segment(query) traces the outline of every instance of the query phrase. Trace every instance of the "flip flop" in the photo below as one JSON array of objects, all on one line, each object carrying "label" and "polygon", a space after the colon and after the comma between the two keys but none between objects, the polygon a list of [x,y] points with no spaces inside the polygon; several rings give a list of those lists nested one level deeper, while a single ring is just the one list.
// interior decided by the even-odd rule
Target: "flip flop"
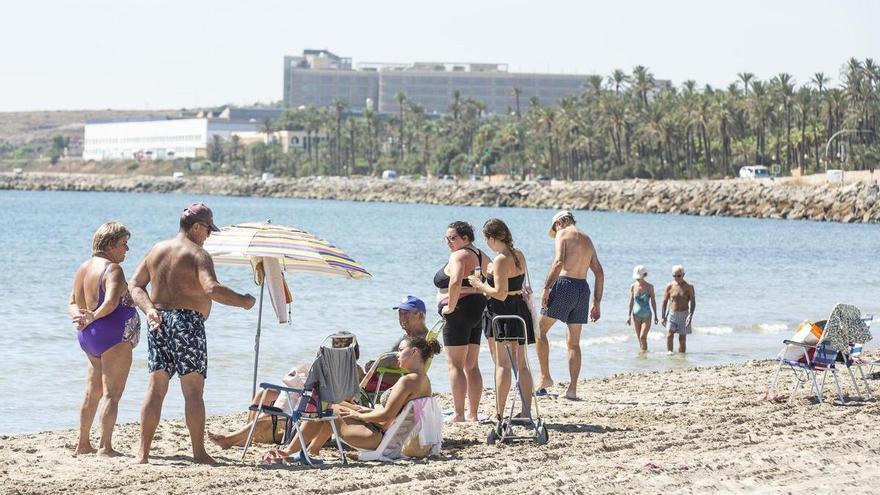
[{"label": "flip flop", "polygon": [[532,394],[536,397],[547,397],[558,398],[559,394],[557,393],[550,392],[545,388],[541,388],[536,391]]},{"label": "flip flop", "polygon": [[[302,450],[289,456],[282,461],[285,463],[299,463],[303,465],[308,466],[309,464],[304,456]],[[312,465],[321,465],[325,462],[321,459],[317,458],[313,456],[308,456],[311,461]]]}]

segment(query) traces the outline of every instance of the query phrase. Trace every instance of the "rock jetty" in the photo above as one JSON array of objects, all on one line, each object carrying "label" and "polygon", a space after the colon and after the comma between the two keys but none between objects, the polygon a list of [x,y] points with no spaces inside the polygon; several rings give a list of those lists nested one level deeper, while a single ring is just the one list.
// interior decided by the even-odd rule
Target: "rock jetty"
[{"label": "rock jetty", "polygon": [[880,191],[874,182],[861,182],[845,185],[799,185],[773,181],[726,180],[710,181],[651,181],[643,180],[579,182],[567,183],[450,181],[446,180],[384,180],[372,178],[309,178],[264,180],[213,176],[188,176],[182,180],[166,177],[91,174],[29,173],[22,174],[0,174],[0,190],[90,191],[173,193],[346,200],[358,201],[540,208],[567,208],[571,209],[786,219],[804,219],[820,221],[880,223]]}]

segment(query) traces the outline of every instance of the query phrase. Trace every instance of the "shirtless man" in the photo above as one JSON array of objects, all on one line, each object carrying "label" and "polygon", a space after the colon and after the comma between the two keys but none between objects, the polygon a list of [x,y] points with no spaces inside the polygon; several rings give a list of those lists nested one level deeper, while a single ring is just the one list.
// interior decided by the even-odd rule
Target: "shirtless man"
[{"label": "shirtless man", "polygon": [[[536,345],[540,368],[541,379],[537,394],[544,395],[547,388],[554,384],[549,371],[549,344],[547,333],[558,319],[567,325],[567,340],[570,382],[564,397],[577,400],[577,383],[581,367],[580,337],[582,326],[590,320],[598,321],[600,317],[600,306],[604,283],[604,273],[590,237],[576,227],[574,217],[570,211],[564,210],[554,215],[548,235],[555,240],[555,258],[546,279],[542,296],[542,316],[539,321],[539,334]],[[592,270],[595,280],[592,309],[589,308],[590,288],[586,278],[588,270]]]},{"label": "shirtless man", "polygon": [[[680,264],[672,267],[673,281],[666,286],[662,306],[662,325],[667,328],[667,348],[668,354],[673,354],[673,342],[675,333],[679,334],[679,353],[686,353],[686,336],[692,333],[691,323],[696,304],[694,287],[684,280],[684,269]],[[667,307],[671,310],[667,314]]]},{"label": "shirtless man", "polygon": [[[426,305],[422,300],[410,295],[405,297],[402,302],[392,309],[397,310],[399,324],[404,333],[391,348],[394,353],[405,337],[419,337],[426,338],[429,331],[425,323],[426,315]],[[398,368],[399,364],[396,355],[390,355],[380,360],[378,367]],[[393,374],[385,374],[382,381],[388,388],[395,383],[401,375]],[[367,390],[375,390],[378,375],[374,375],[367,386]],[[369,371],[375,361],[371,360],[364,365],[365,371]]]},{"label": "shirtless man", "polygon": [[[255,303],[254,297],[237,293],[217,282],[212,259],[202,246],[211,233],[220,230],[214,225],[212,211],[202,203],[196,203],[185,209],[180,218],[180,230],[175,238],[160,242],[153,246],[129,282],[129,290],[136,305],[147,315],[150,326],[148,334],[148,366],[150,375],[147,393],[141,412],[141,442],[138,457],[138,463],[147,463],[153,438],[160,419],[162,405],[172,376],[176,373],[180,375],[181,388],[185,402],[185,418],[191,439],[194,462],[212,464],[216,462],[204,449],[205,413],[203,398],[204,383],[207,372],[207,350],[204,323],[210,313],[212,302],[250,309]],[[152,283],[149,296],[145,288]]]}]

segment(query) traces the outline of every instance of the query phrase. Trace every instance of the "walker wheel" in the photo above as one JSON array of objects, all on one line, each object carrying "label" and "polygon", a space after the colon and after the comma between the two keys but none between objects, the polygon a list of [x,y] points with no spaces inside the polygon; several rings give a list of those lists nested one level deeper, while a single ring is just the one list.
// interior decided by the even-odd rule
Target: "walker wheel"
[{"label": "walker wheel", "polygon": [[545,425],[543,424],[536,428],[536,439],[539,445],[544,445],[548,443],[549,437],[548,431]]},{"label": "walker wheel", "polygon": [[489,432],[487,436],[487,444],[489,445],[493,445],[497,442],[498,436],[494,428],[489,431]]}]

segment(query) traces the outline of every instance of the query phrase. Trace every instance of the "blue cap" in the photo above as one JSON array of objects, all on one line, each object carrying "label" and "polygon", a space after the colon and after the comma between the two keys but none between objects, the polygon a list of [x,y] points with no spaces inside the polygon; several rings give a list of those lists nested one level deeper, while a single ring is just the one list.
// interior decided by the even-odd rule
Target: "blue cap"
[{"label": "blue cap", "polygon": [[405,311],[417,310],[423,313],[426,313],[426,307],[424,302],[420,299],[414,296],[409,295],[404,298],[399,305],[391,309],[398,310],[407,310]]}]

